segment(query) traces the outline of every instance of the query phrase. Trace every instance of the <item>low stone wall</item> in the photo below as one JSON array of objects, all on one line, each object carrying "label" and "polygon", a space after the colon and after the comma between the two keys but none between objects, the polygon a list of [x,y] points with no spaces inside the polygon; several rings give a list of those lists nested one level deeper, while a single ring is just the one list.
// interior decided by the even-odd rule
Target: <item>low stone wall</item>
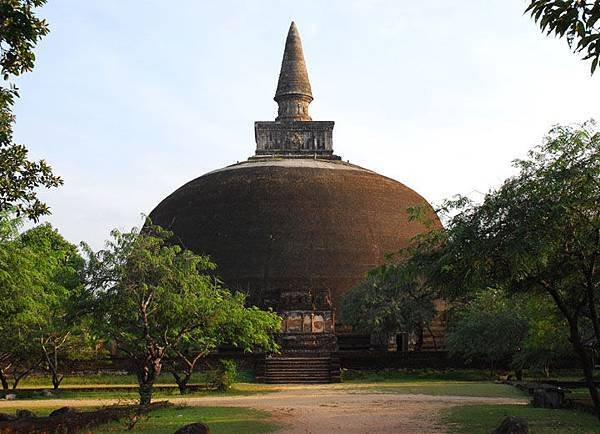
[{"label": "low stone wall", "polygon": [[335,355],[339,358],[341,367],[346,369],[363,370],[397,369],[408,368],[429,368],[433,369],[452,368],[463,368],[466,366],[461,361],[451,358],[447,351],[413,352],[396,352],[374,351],[338,351]]}]

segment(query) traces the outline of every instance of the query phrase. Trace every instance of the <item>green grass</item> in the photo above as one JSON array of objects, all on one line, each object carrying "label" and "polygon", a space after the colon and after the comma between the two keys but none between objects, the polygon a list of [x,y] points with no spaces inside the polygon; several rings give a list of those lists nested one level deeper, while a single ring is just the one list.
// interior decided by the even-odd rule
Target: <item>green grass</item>
[{"label": "green grass", "polygon": [[487,433],[498,427],[503,419],[507,416],[523,417],[528,421],[531,434],[577,434],[600,433],[600,424],[597,418],[590,414],[568,410],[557,410],[537,408],[526,405],[467,405],[446,409],[443,414],[443,421],[452,434],[476,434]]},{"label": "green grass", "polygon": [[437,370],[431,369],[407,369],[379,371],[367,371],[347,370],[343,369],[342,373],[343,381],[350,383],[363,383],[399,381],[441,381],[445,380],[458,381],[481,381],[494,380],[497,378],[489,375],[489,371],[476,370],[456,369]]},{"label": "green grass", "polygon": [[[56,399],[119,399],[125,401],[133,401],[139,398],[137,387],[129,390],[120,390],[110,389],[111,385],[107,384],[105,389],[95,390],[60,389],[49,396],[45,396],[42,392],[22,390],[17,390],[16,392],[18,399],[49,400],[49,402]],[[279,390],[279,388],[274,387],[270,387],[255,383],[236,383],[229,391],[225,392],[206,390],[192,391],[182,396],[177,388],[162,390],[155,389],[153,395],[153,399],[157,400],[184,397],[223,396],[243,396],[260,393],[267,393]]]},{"label": "green grass", "polygon": [[[423,381],[430,380],[437,381],[444,380],[467,381],[492,381],[497,379],[498,375],[491,375],[488,370],[465,369],[400,369],[394,370],[372,371],[349,370],[343,369],[342,375],[344,382],[376,382],[399,381]],[[544,378],[541,373],[531,370],[526,370],[523,374],[524,381],[538,381],[542,382],[546,380],[579,381],[583,381],[583,377],[581,371],[575,370],[554,370],[550,378]],[[600,380],[600,371],[596,369],[595,374],[596,379]],[[515,378],[514,372],[511,372],[512,379]]]},{"label": "green grass", "polygon": [[444,395],[486,397],[522,398],[526,396],[523,392],[514,387],[501,384],[495,384],[487,371],[475,370],[453,370],[411,369],[409,370],[372,371],[344,371],[343,375],[345,384],[369,388],[388,393],[409,394]]},{"label": "green grass", "polygon": [[92,430],[93,434],[120,433],[128,433],[161,434],[174,432],[179,428],[187,424],[198,422],[205,422],[210,428],[212,433],[221,434],[232,433],[269,433],[274,431],[279,427],[269,420],[270,414],[266,412],[247,408],[215,407],[177,407],[153,411],[136,424],[134,431],[127,431],[125,421],[109,423]]},{"label": "green grass", "polygon": [[493,397],[514,398],[526,398],[527,396],[524,392],[512,386],[490,382],[469,382],[447,381],[427,381],[425,382],[415,382],[397,383],[389,382],[382,384],[377,384],[373,386],[376,390],[387,393],[404,394],[446,395],[451,396]]},{"label": "green grass", "polygon": [[[137,385],[137,379],[135,375],[127,374],[88,374],[84,375],[76,375],[66,376],[60,386],[111,385]],[[51,389],[52,385],[50,376],[40,375],[26,377],[19,384],[20,387],[43,387]],[[254,382],[254,376],[251,371],[239,371],[235,381],[242,382]],[[207,374],[204,372],[193,373],[190,384],[206,384]],[[163,384],[176,385],[172,375],[166,372],[158,378],[155,384]]]}]

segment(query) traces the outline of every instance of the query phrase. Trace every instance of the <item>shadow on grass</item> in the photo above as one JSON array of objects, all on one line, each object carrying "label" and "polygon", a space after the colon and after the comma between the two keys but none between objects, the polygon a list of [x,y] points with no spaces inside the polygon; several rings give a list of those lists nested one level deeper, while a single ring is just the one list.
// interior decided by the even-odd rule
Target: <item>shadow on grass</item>
[{"label": "shadow on grass", "polygon": [[[136,423],[134,432],[146,434],[159,434],[170,433],[187,424],[203,421],[210,427],[212,433],[222,434],[245,433],[270,433],[281,427],[271,420],[271,415],[267,412],[252,409],[229,407],[176,407],[154,411]],[[100,426],[93,430],[94,434],[117,433],[128,433],[124,422],[114,422],[109,424]]]},{"label": "shadow on grass", "polygon": [[590,414],[564,409],[556,410],[532,407],[528,405],[467,405],[452,407],[445,410],[442,417],[443,421],[452,433],[459,434],[478,434],[490,432],[499,426],[502,420],[508,416],[513,416],[525,418],[529,424],[531,434],[579,434],[600,433],[600,424],[597,418]]}]

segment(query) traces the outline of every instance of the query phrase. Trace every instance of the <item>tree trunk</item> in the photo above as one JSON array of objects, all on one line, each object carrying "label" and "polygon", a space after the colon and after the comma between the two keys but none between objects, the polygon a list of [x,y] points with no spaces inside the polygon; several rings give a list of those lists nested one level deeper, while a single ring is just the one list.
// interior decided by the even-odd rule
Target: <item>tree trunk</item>
[{"label": "tree trunk", "polygon": [[417,329],[417,340],[415,346],[415,351],[421,351],[424,341],[424,334],[422,326]]},{"label": "tree trunk", "polygon": [[189,381],[191,377],[191,373],[189,372],[185,372],[183,376],[181,376],[174,371],[172,371],[172,374],[178,386],[181,395],[185,395],[188,391],[187,386]]},{"label": "tree trunk", "polygon": [[596,411],[596,415],[600,418],[600,396],[593,380],[593,365],[589,354],[586,350],[581,340],[576,319],[569,319],[570,333],[570,339],[575,351],[579,357],[582,365],[585,381],[588,388]]},{"label": "tree trunk", "polygon": [[55,391],[58,390],[61,383],[64,377],[65,376],[59,376],[58,373],[53,370],[52,373],[52,380],[53,388]]},{"label": "tree trunk", "polygon": [[153,382],[140,382],[139,387],[140,402],[140,406],[148,406],[151,402],[152,398],[153,386]]},{"label": "tree trunk", "polygon": [[600,323],[596,309],[596,305],[595,301],[593,284],[589,284],[593,286],[586,289],[588,304],[588,308],[593,327],[596,340],[596,346],[600,341]]},{"label": "tree trunk", "polygon": [[515,370],[516,380],[518,381],[522,381],[523,379],[523,372],[522,368],[519,368]]},{"label": "tree trunk", "polygon": [[9,385],[8,380],[3,370],[0,369],[0,381],[2,385],[2,388],[4,392],[8,392],[9,390]]},{"label": "tree trunk", "polygon": [[186,375],[186,376],[183,377],[180,382],[177,383],[181,395],[183,395],[187,393],[188,392],[187,387],[188,382],[190,377]]},{"label": "tree trunk", "polygon": [[147,359],[141,364],[136,366],[136,372],[139,386],[140,404],[142,406],[146,406],[151,403],[153,390],[153,385],[156,379],[160,375],[161,365],[162,367],[160,359],[156,359],[149,363]]}]

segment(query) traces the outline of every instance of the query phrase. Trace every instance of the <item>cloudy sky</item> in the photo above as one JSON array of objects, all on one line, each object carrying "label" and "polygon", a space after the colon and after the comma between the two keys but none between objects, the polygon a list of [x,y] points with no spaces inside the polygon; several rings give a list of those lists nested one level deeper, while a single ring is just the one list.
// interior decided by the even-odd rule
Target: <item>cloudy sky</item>
[{"label": "cloudy sky", "polygon": [[301,34],[315,101],[310,105],[313,120],[335,120],[334,150],[345,159],[403,182],[434,203],[455,194],[485,192],[512,173],[510,162],[538,143],[553,124],[579,122],[600,116],[600,75],[590,78],[588,65],[570,52],[565,41],[543,36],[528,16],[523,16],[526,0],[347,1],[276,1],[52,0],[38,12],[50,23],[51,32],[38,47],[36,70],[19,80],[22,97],[17,106],[16,141],[27,144],[34,158],[46,158],[64,179],[65,186],[41,195],[52,208],[51,222],[72,242],[84,240],[99,248],[112,227],[126,229],[141,222],[141,213],[149,213],[160,200],[184,183],[211,170],[245,159],[254,152],[253,121],[274,119],[276,112],[274,94],[286,35],[291,19],[296,21]]}]

